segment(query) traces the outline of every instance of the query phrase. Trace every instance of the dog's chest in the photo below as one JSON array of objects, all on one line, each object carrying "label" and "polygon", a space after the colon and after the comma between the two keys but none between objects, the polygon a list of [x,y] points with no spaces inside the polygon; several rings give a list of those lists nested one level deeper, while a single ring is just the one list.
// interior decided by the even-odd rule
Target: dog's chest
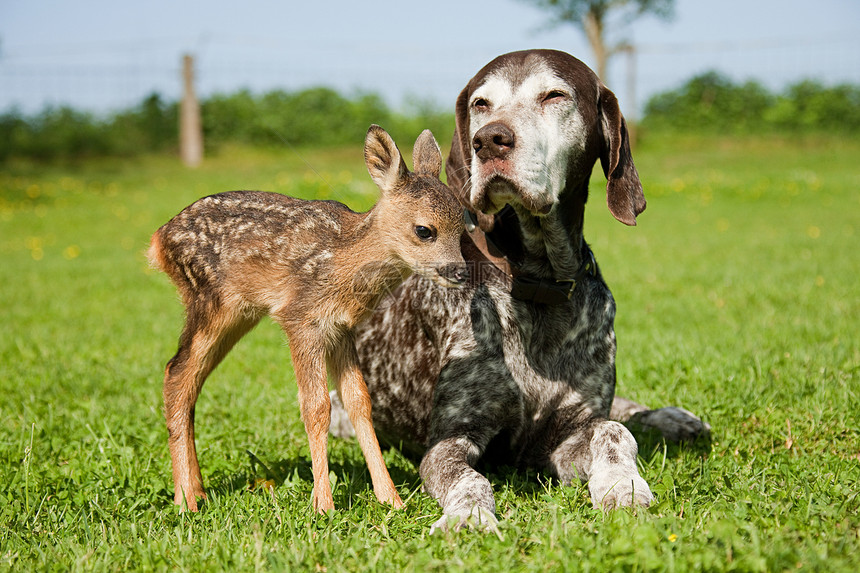
[{"label": "dog's chest", "polygon": [[[544,424],[559,408],[576,407],[590,414],[599,413],[608,408],[614,383],[614,302],[603,281],[597,280],[575,296],[570,304],[554,306],[527,304],[507,298],[497,302],[496,311],[499,330],[497,334],[483,332],[483,338],[501,340],[501,355],[521,397],[521,423],[525,427]],[[484,316],[479,321],[485,331],[494,321]],[[473,320],[473,332],[479,331]]]}]

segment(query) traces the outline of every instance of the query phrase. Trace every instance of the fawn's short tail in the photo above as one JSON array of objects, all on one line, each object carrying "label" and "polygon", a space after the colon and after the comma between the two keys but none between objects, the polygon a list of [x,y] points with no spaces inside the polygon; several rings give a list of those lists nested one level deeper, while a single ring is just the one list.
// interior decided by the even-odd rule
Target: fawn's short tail
[{"label": "fawn's short tail", "polygon": [[152,268],[165,272],[167,267],[160,236],[160,229],[152,235],[149,248],[146,254]]}]

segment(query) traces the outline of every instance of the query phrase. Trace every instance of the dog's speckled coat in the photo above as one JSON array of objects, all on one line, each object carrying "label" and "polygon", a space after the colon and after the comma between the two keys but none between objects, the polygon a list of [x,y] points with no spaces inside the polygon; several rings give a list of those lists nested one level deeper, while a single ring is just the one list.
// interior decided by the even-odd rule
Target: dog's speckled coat
[{"label": "dog's speckled coat", "polygon": [[[417,276],[404,283],[358,330],[357,344],[363,371],[372,397],[375,429],[387,442],[404,444],[423,454],[420,469],[426,491],[440,502],[444,515],[433,527],[496,526],[495,505],[490,482],[474,468],[480,457],[546,470],[565,483],[586,480],[594,506],[648,506],[653,496],[636,468],[637,444],[628,429],[617,421],[636,417],[641,424],[659,428],[669,439],[692,438],[709,430],[697,417],[677,407],[652,410],[619,397],[614,411],[615,371],[614,299],[598,271],[582,278],[566,304],[549,305],[512,299],[510,273],[552,280],[568,280],[589,256],[582,234],[584,209],[592,167],[599,158],[607,175],[607,203],[614,217],[632,226],[646,205],[630,152],[626,128],[615,97],[581,61],[561,52],[539,50],[506,54],[491,62],[470,81],[456,102],[457,129],[446,168],[450,186],[477,217],[481,228],[463,240],[463,252],[474,280],[464,289],[444,290]],[[506,261],[494,257],[483,233],[511,246]],[[496,214],[508,203],[516,212],[516,225],[504,227]],[[340,417],[331,431],[348,435],[350,431]]]}]

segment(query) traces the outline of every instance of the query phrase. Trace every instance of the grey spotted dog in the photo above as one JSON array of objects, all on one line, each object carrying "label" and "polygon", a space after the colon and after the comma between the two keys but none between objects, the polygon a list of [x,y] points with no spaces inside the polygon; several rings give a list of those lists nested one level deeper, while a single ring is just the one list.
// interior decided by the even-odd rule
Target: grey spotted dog
[{"label": "grey spotted dog", "polygon": [[[497,526],[491,482],[475,468],[480,459],[536,468],[557,477],[562,483],[586,482],[595,507],[648,506],[654,497],[637,469],[637,443],[622,421],[634,420],[662,431],[667,438],[691,438],[709,433],[709,425],[680,407],[652,410],[622,398],[615,399],[615,303],[583,234],[584,209],[593,165],[599,160],[607,179],[607,204],[615,219],[632,226],[647,205],[630,150],[626,125],[615,97],[588,67],[568,54],[543,49],[501,55],[478,72],[461,92],[456,103],[456,130],[446,168],[449,184],[466,209],[468,232],[461,248],[473,276],[466,288],[446,291],[417,276],[405,282],[357,331],[358,353],[372,399],[375,428],[386,441],[415,449],[422,457],[419,469],[425,491],[438,500],[444,513],[432,529]],[[336,416],[332,431],[344,435],[352,433],[343,416]]]},{"label": "grey spotted dog", "polygon": [[168,274],[181,293],[187,314],[177,353],[165,367],[164,400],[175,489],[175,503],[197,512],[197,498],[205,498],[194,439],[194,406],[206,378],[238,340],[269,314],[288,335],[297,384],[301,412],[309,440],[314,480],[313,507],[321,513],[334,508],[327,461],[327,434],[331,417],[326,371],[333,377],[364,454],[378,500],[400,508],[403,504],[384,464],[371,419],[371,403],[358,363],[354,338],[354,327],[373,310],[380,298],[416,271],[444,288],[462,285],[469,276],[460,248],[463,225],[461,205],[439,179],[442,158],[439,147],[429,130],[421,134],[414,146],[415,173],[409,172],[395,143],[381,127],[371,125],[365,141],[365,159],[370,175],[381,191],[380,201],[368,213],[356,213],[335,201],[307,201],[273,193],[237,191],[199,199],[159,229],[152,237],[149,257],[153,265]]}]

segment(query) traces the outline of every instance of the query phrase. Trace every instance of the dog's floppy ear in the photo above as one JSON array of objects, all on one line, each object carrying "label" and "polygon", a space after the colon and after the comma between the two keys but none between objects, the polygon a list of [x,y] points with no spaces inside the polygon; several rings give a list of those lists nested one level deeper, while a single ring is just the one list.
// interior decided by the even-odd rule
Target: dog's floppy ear
[{"label": "dog's floppy ear", "polygon": [[609,210],[616,219],[627,225],[636,225],[636,216],[645,210],[646,204],[640,180],[631,155],[627,127],[614,94],[601,83],[599,101],[601,127],[603,132],[603,143],[600,156],[601,164],[607,179],[607,201]]},{"label": "dog's floppy ear", "polygon": [[446,164],[447,185],[452,189],[462,205],[477,215],[478,225],[483,231],[488,232],[493,229],[494,217],[476,210],[471,206],[469,198],[471,191],[471,172],[470,165],[472,148],[469,136],[469,121],[468,110],[472,89],[472,81],[462,90],[456,101],[455,114],[456,126],[452,141],[451,148]]},{"label": "dog's floppy ear", "polygon": [[468,139],[468,100],[470,96],[470,84],[461,91],[456,101],[455,112],[455,131],[453,135],[450,153],[446,163],[447,184],[453,189],[464,205],[468,205],[468,197],[469,193],[468,184],[470,177],[470,169],[468,162],[471,155]]}]

